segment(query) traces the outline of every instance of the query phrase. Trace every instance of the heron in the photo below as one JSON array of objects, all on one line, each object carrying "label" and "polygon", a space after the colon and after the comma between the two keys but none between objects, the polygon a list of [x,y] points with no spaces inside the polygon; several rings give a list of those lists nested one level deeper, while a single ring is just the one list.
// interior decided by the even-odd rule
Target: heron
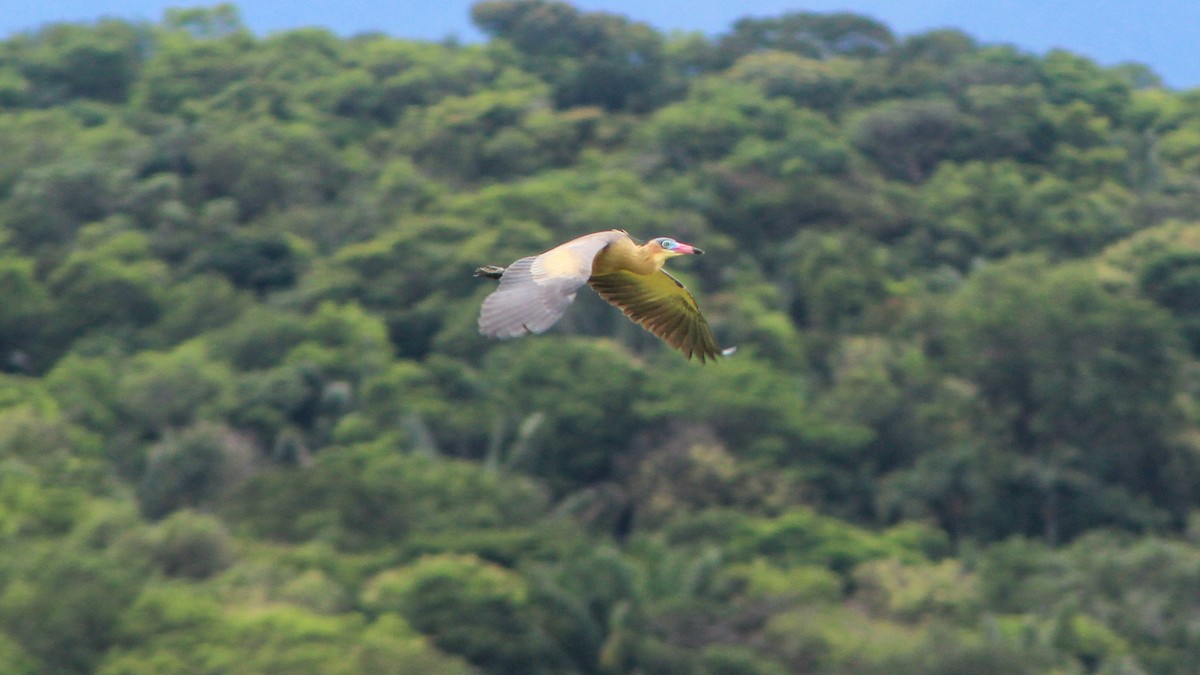
[{"label": "heron", "polygon": [[502,340],[543,333],[560,319],[574,300],[578,290],[586,283],[604,299],[620,309],[632,320],[689,358],[696,356],[701,362],[730,354],[733,349],[720,349],[695,299],[683,284],[663,269],[666,260],[675,256],[704,254],[701,249],[668,237],[657,237],[639,245],[626,231],[613,229],[584,235],[537,255],[521,258],[507,267],[487,266],[476,269],[475,275],[500,280],[499,286],[483,302],[478,323],[482,335]]}]

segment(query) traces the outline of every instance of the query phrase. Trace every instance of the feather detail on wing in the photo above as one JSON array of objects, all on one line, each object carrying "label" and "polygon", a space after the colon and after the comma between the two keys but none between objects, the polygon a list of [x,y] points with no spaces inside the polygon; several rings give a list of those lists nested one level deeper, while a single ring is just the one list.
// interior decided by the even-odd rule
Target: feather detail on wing
[{"label": "feather detail on wing", "polygon": [[715,339],[693,296],[679,281],[662,270],[650,275],[642,275],[626,271],[619,271],[590,278],[589,285],[606,300],[619,308],[631,319],[690,358],[696,354],[702,363],[709,359],[714,359],[721,353]]},{"label": "feather detail on wing", "polygon": [[484,300],[478,322],[480,332],[486,336],[502,339],[516,338],[531,333],[542,333],[558,321],[575,299],[577,290],[588,280],[596,255],[614,240],[629,236],[617,230],[590,234],[565,243],[537,256],[526,257],[515,262],[504,271],[497,289]]}]

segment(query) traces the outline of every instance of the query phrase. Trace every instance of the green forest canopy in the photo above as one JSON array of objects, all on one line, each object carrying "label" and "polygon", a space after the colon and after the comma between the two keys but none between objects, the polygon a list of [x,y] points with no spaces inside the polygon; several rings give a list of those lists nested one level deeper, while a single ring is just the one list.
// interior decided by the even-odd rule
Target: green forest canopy
[{"label": "green forest canopy", "polygon": [[[905,37],[862,15],[798,13],[738,21],[723,35],[663,34],[642,23],[544,0],[486,0],[471,11],[486,44],[432,43],[307,29],[255,37],[230,5],[170,11],[159,25],[118,21],[53,25],[0,41],[0,672],[129,674],[170,673],[1191,673],[1200,657],[1200,91],[1169,91],[1143,66],[1104,67],[1063,50],[1037,56],[944,30]],[[478,304],[491,288],[469,272],[540,251],[580,234],[612,227],[695,242],[710,254],[676,266],[734,357],[708,367],[686,361],[598,300],[583,297],[550,335],[494,344],[476,334]]]}]

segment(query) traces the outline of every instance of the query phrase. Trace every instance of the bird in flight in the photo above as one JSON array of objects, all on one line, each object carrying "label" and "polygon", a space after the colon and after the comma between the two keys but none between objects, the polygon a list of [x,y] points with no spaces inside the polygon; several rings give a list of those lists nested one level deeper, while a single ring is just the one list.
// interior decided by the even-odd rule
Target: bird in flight
[{"label": "bird in flight", "polygon": [[500,279],[499,287],[484,300],[478,323],[482,335],[503,340],[546,331],[559,320],[576,297],[577,290],[586,283],[603,298],[623,311],[629,318],[690,358],[694,355],[704,362],[733,352],[720,349],[696,301],[683,284],[662,269],[666,260],[677,255],[702,254],[702,249],[662,236],[640,245],[623,230],[609,230],[581,236],[538,255],[521,258],[506,268],[490,266],[477,269],[474,275]]}]

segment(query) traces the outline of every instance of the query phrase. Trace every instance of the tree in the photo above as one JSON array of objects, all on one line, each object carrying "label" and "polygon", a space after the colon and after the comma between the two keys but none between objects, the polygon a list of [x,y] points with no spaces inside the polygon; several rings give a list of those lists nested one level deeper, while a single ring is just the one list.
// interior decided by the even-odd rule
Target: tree
[{"label": "tree", "polygon": [[1093,107],[1103,116],[1114,119],[1122,115],[1129,102],[1131,94],[1130,84],[1117,73],[1105,71],[1088,59],[1062,50],[1052,50],[1042,63],[1041,78],[1047,89],[1047,95],[1050,101],[1059,105],[1080,100]]},{"label": "tree", "polygon": [[148,239],[139,232],[124,231],[117,222],[117,232],[110,235],[104,225],[91,225],[75,248],[48,277],[47,284],[55,300],[63,310],[55,315],[48,328],[53,337],[49,345],[61,349],[73,340],[92,332],[107,329],[126,333],[149,325],[158,319],[162,310],[163,291],[167,276],[166,266],[150,254]]},{"label": "tree", "polygon": [[[1195,597],[1200,571],[1200,95],[1162,88],[1144,67],[1103,67],[1067,52],[1030,53],[947,29],[903,37],[861,15],[797,13],[742,19],[716,35],[663,33],[634,20],[546,0],[496,0],[474,7],[485,42],[407,40],[376,32],[344,38],[320,27],[255,36],[230,5],[169,11],[158,24],[113,20],[46,26],[0,40],[0,673],[65,673],[664,673],[1192,673],[1200,659]],[[495,282],[470,275],[606,227],[682,239],[708,251],[670,269],[696,296],[721,343],[740,349],[714,363],[690,363],[586,289],[549,334],[496,343],[478,335],[478,306]]]},{"label": "tree", "polygon": [[41,355],[38,348],[42,334],[41,330],[52,311],[48,290],[35,278],[33,260],[17,257],[0,257],[0,297],[7,298],[0,308],[0,371],[29,371]]},{"label": "tree", "polygon": [[921,255],[928,258],[928,263],[948,263],[959,269],[967,269],[978,260],[1000,258],[1020,251],[1020,247],[1030,247],[1038,232],[1042,237],[1053,226],[1046,217],[1047,205],[1037,199],[1038,193],[1033,180],[1013,161],[990,161],[961,164],[949,163],[942,164],[921,188],[930,223],[929,230],[921,233],[930,249]]},{"label": "tree", "polygon": [[551,84],[558,107],[596,105],[612,110],[646,111],[662,100],[665,61],[663,37],[649,26],[609,14],[580,12],[570,5],[556,0],[488,0],[472,6],[472,20],[483,32],[511,43],[522,56],[526,68]]},{"label": "tree", "polygon": [[[992,547],[980,563],[980,581],[988,602],[1015,612],[1028,612],[1053,623],[1053,637],[1059,647],[1077,656],[1085,664],[1133,663],[1134,667],[1172,672],[1186,671],[1176,664],[1190,660],[1196,652],[1196,628],[1187,626],[1181,589],[1194,580],[1199,569],[1193,544],[1150,536],[1136,539],[1126,534],[1098,532],[1084,536],[1066,547],[1052,549],[1020,538]],[[1140,616],[1132,607],[1156,608]]]},{"label": "tree", "polygon": [[866,316],[873,307],[883,302],[889,282],[887,253],[864,238],[852,234],[822,234],[812,231],[801,232],[787,248],[796,252],[789,262],[787,272],[794,281],[797,292],[789,312],[798,325],[814,330],[854,332],[853,327],[864,325]]},{"label": "tree", "polygon": [[297,281],[303,257],[295,240],[276,234],[258,234],[246,232],[235,232],[225,240],[213,243],[205,253],[197,255],[194,264],[196,268],[220,273],[237,287],[249,290],[259,294],[290,287]]},{"label": "tree", "polygon": [[26,104],[40,106],[61,103],[76,97],[90,98],[113,103],[125,101],[139,74],[149,36],[146,27],[120,21],[106,20],[91,26],[76,24],[54,24],[35,33],[18,36],[10,45],[19,55],[22,75],[29,84],[29,90],[21,97]]},{"label": "tree", "polygon": [[146,564],[114,546],[89,546],[87,542],[64,540],[23,547],[22,555],[8,557],[3,567],[5,584],[0,596],[0,624],[8,635],[13,636],[46,672],[92,673],[106,651],[118,640],[118,618],[135,599],[145,578]]},{"label": "tree", "polygon": [[507,170],[526,171],[535,159],[539,149],[533,139],[521,128],[526,117],[543,105],[545,93],[544,85],[514,72],[504,91],[488,90],[466,96],[450,96],[426,108],[415,110],[407,115],[402,125],[400,145],[431,173],[442,178],[453,176],[468,180],[505,175]]},{"label": "tree", "polygon": [[565,662],[562,655],[537,626],[530,606],[528,586],[520,575],[472,556],[439,555],[423,557],[408,567],[383,572],[369,582],[364,592],[364,602],[375,612],[393,611],[402,615],[418,630],[430,636],[441,649],[464,656],[479,667],[500,672],[520,671],[534,673],[562,672]]},{"label": "tree", "polygon": [[897,100],[883,103],[862,112],[855,121],[851,134],[856,146],[875,161],[889,177],[916,183],[924,181],[942,160],[957,158],[966,130],[966,121],[953,103],[939,100]]},{"label": "tree", "polygon": [[195,168],[194,185],[207,200],[230,196],[237,205],[240,219],[248,221],[276,209],[321,203],[334,197],[346,179],[345,170],[329,143],[312,125],[301,122],[283,122],[261,118],[249,121],[213,115],[213,120],[205,125],[188,158]]},{"label": "tree", "polygon": [[805,106],[830,114],[836,114],[842,111],[853,83],[853,65],[845,61],[825,61],[809,58],[785,51],[765,51],[749,54],[737,60],[729,70],[729,77],[734,80],[753,83],[759,86],[767,96],[786,96],[798,106]]},{"label": "tree", "polygon": [[165,575],[172,577],[192,579],[206,579],[226,569],[233,561],[231,536],[221,521],[210,515],[201,514],[188,510],[181,510],[164,519],[157,527],[153,539],[153,559]]},{"label": "tree", "polygon": [[250,480],[227,505],[232,516],[262,536],[288,541],[304,541],[315,538],[327,539],[348,550],[367,550],[399,546],[417,534],[529,525],[545,511],[545,491],[525,477],[489,471],[468,462],[401,453],[395,448],[380,444],[324,449],[309,466],[265,473]]},{"label": "tree", "polygon": [[767,99],[762,92],[752,87],[713,80],[696,86],[686,100],[664,107],[657,111],[647,129],[663,154],[666,165],[679,169],[723,157],[735,148],[738,142],[748,136],[760,136],[768,140],[777,140],[787,132],[794,108],[785,101]]},{"label": "tree", "polygon": [[629,449],[629,441],[643,426],[635,411],[638,393],[645,376],[643,370],[611,343],[590,343],[582,340],[544,339],[493,351],[489,356],[484,375],[493,404],[511,429],[531,415],[538,414],[542,419],[530,441],[529,455],[516,463],[544,480],[559,493],[610,478],[619,457]]},{"label": "tree", "polygon": [[239,81],[251,72],[250,65],[245,58],[254,40],[240,22],[230,4],[207,9],[182,10],[175,13],[164,31],[159,33],[154,54],[144,63],[141,75],[133,88],[132,96],[135,106],[159,113],[174,113],[187,101],[195,102],[218,95],[227,87]]},{"label": "tree", "polygon": [[44,253],[46,249],[61,250],[78,235],[84,225],[101,219],[113,210],[117,195],[125,188],[129,177],[128,171],[109,171],[98,161],[83,157],[75,157],[55,163],[45,163],[24,171],[13,187],[2,221],[11,234],[11,243],[26,253]]},{"label": "tree", "polygon": [[1052,541],[1075,534],[1095,522],[1132,520],[1131,524],[1151,524],[1157,519],[1142,505],[1147,503],[1179,519],[1195,498],[1188,484],[1196,468],[1171,433],[1178,421],[1172,402],[1178,390],[1178,336],[1164,313],[1144,300],[1107,290],[1091,271],[1078,265],[1049,270],[1039,258],[1025,258],[979,271],[947,305],[946,347],[949,366],[977,388],[981,416],[976,423],[986,442],[998,451],[1009,477],[992,479],[1038,497],[1023,521]]},{"label": "tree", "polygon": [[[137,488],[138,496],[142,511],[148,518],[160,519],[182,508],[212,508],[220,497],[228,493],[236,480],[236,440],[232,431],[211,425],[198,425],[177,433],[169,433],[158,443],[149,450],[145,468]],[[204,563],[197,555],[196,565],[201,567]],[[171,563],[178,567],[189,563]]]},{"label": "tree", "polygon": [[808,58],[823,59],[838,55],[854,56],[861,58],[885,54],[896,45],[895,37],[887,26],[865,16],[848,13],[836,13],[822,14],[806,12],[790,12],[777,17],[761,19],[743,18],[735,22],[731,31],[720,38],[717,48],[728,64],[745,55],[770,50],[795,53]]},{"label": "tree", "polygon": [[191,342],[166,353],[143,352],[126,364],[117,389],[116,401],[127,425],[134,431],[148,438],[155,438],[168,431],[185,427],[209,414],[219,414],[227,407],[232,382],[231,374],[218,363],[211,360],[202,345]]},{"label": "tree", "polygon": [[1137,281],[1143,293],[1152,300],[1172,313],[1181,324],[1183,332],[1193,353],[1200,353],[1200,300],[1196,294],[1200,289],[1200,251],[1184,250],[1175,250],[1147,257],[1146,264],[1139,272]]},{"label": "tree", "polygon": [[174,671],[214,670],[347,675],[358,673],[373,675],[397,674],[466,675],[474,671],[462,660],[447,655],[430,646],[410,625],[391,613],[370,624],[359,614],[325,615],[286,603],[262,608],[247,604],[226,608],[206,594],[182,585],[157,584],[147,588],[122,616],[120,624],[121,646],[107,653],[97,672],[107,675],[130,675],[167,669]]}]

